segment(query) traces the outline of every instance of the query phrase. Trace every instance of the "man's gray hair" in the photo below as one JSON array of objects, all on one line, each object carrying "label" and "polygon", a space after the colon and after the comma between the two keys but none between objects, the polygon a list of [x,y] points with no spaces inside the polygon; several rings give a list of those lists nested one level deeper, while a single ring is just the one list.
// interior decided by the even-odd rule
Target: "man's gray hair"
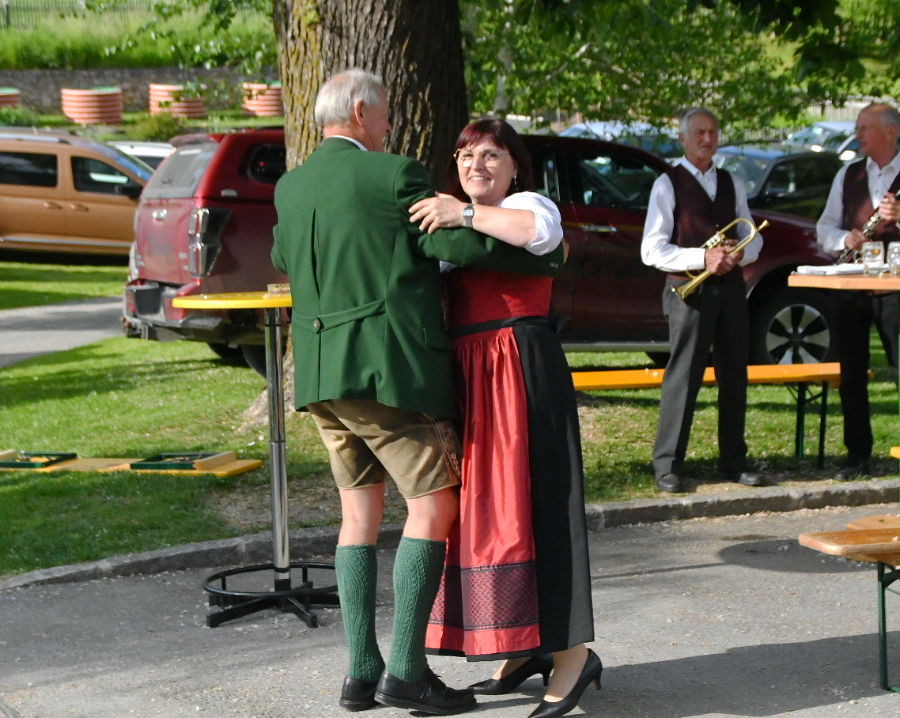
[{"label": "man's gray hair", "polygon": [[358,68],[352,68],[334,75],[325,82],[318,92],[315,105],[315,120],[319,127],[346,125],[352,116],[354,105],[361,100],[366,106],[374,106],[381,102],[384,91],[383,83],[380,77]]},{"label": "man's gray hair", "polygon": [[719,121],[717,116],[710,110],[704,107],[691,107],[682,113],[679,122],[679,130],[681,134],[687,134],[689,122],[692,118],[699,115],[707,116],[715,122],[717,129],[719,126]]},{"label": "man's gray hair", "polygon": [[900,132],[900,112],[890,104],[884,103],[871,103],[864,108],[863,111],[871,111],[877,114],[882,124],[894,126]]}]

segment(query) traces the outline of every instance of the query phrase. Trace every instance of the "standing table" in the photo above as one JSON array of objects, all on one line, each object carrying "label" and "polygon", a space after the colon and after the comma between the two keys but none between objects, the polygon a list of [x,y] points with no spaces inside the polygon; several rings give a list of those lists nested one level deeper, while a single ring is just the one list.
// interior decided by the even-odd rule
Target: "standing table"
[{"label": "standing table", "polygon": [[841,290],[888,291],[900,291],[900,276],[884,275],[874,276],[861,274],[847,275],[826,275],[793,273],[788,276],[788,287],[802,287]]},{"label": "standing table", "polygon": [[[273,557],[273,563],[240,567],[213,574],[204,583],[204,589],[210,594],[209,605],[224,606],[223,610],[207,615],[207,623],[209,627],[268,608],[292,612],[311,627],[318,626],[317,615],[310,610],[312,605],[338,605],[337,585],[315,588],[310,578],[310,570],[334,571],[334,564],[308,561],[291,562],[289,554],[283,377],[281,330],[283,325],[281,309],[292,306],[291,295],[287,293],[259,292],[224,293],[177,297],[172,300],[173,306],[194,309],[265,309],[266,376],[270,441],[270,461]],[[234,590],[227,587],[227,577],[269,571],[273,571],[273,591]],[[291,568],[301,571],[300,585],[292,585]]]},{"label": "standing table", "polygon": [[[847,531],[800,534],[800,544],[829,554],[844,556],[852,560],[875,563],[877,568],[879,636],[879,662],[880,684],[886,690],[900,692],[900,687],[891,684],[888,677],[887,638],[885,598],[886,591],[897,592],[888,587],[900,578],[900,521],[897,516],[878,516],[865,518],[847,525]],[[788,276],[788,286],[837,290],[890,291],[900,290],[900,277],[888,275],[872,276],[862,274],[854,275],[823,275],[794,273]]]}]

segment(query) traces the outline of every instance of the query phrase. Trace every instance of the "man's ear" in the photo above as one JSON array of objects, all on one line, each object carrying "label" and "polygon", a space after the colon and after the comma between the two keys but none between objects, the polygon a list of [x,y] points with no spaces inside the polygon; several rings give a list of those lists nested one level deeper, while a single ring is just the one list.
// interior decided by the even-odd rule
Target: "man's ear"
[{"label": "man's ear", "polygon": [[353,110],[353,118],[356,123],[360,125],[362,124],[364,113],[366,107],[364,102],[360,98],[354,103]]}]

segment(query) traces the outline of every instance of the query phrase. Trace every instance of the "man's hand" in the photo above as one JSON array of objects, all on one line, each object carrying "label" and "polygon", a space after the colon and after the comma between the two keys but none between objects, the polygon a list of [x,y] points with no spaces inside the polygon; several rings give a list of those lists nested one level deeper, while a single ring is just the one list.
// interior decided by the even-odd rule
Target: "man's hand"
[{"label": "man's hand", "polygon": [[890,222],[896,222],[900,221],[900,203],[891,193],[887,193],[882,199],[879,205],[878,211],[883,220]]},{"label": "man's hand", "polygon": [[863,242],[868,241],[868,238],[862,233],[860,229],[852,229],[846,236],[844,240],[844,245],[847,249],[854,250],[859,250]]},{"label": "man's hand", "polygon": [[725,274],[738,265],[743,253],[742,251],[736,252],[732,251],[736,243],[732,240],[729,240],[724,244],[705,250],[705,268],[713,274],[721,276]]}]

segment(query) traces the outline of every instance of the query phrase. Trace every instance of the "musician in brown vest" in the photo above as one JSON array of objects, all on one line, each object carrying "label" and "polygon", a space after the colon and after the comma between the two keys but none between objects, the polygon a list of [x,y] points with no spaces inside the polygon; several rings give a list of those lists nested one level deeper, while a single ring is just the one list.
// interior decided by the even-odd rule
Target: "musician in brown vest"
[{"label": "musician in brown vest", "polygon": [[[642,261],[668,274],[663,293],[663,309],[669,323],[670,356],[662,386],[658,427],[653,454],[653,467],[658,489],[674,493],[682,489],[681,474],[688,444],[696,400],[711,347],[718,385],[718,478],[752,486],[763,485],[763,478],[747,470],[744,431],[746,403],[748,344],[748,315],[745,283],[739,266],[755,261],[763,243],[758,235],[741,251],[730,251],[736,242],[708,249],[702,246],[712,235],[738,217],[750,219],[745,190],[739,179],[713,165],[713,156],[718,146],[718,119],[706,108],[691,108],[681,116],[679,138],[686,153],[671,170],[657,178],[651,192],[641,248]],[[707,269],[713,274],[685,299],[672,290],[689,279],[687,273]],[[738,223],[738,240],[752,231],[745,223]]]},{"label": "musician in brown vest", "polygon": [[[883,103],[873,103],[864,108],[857,117],[856,132],[864,158],[840,169],[834,179],[827,203],[817,224],[817,239],[824,249],[838,254],[845,249],[858,250],[864,240],[872,239],[887,242],[900,239],[900,202],[893,196],[900,188],[900,155],[897,151],[897,140],[900,133],[900,115],[895,108]],[[900,292],[833,292],[834,332],[841,369],[840,395],[844,422],[844,443],[849,453],[834,477],[844,481],[868,474],[873,443],[868,400],[869,336],[873,321],[883,342],[887,360],[896,378],[897,367],[898,333],[900,329]],[[877,210],[882,219],[868,238],[861,229]]]}]

